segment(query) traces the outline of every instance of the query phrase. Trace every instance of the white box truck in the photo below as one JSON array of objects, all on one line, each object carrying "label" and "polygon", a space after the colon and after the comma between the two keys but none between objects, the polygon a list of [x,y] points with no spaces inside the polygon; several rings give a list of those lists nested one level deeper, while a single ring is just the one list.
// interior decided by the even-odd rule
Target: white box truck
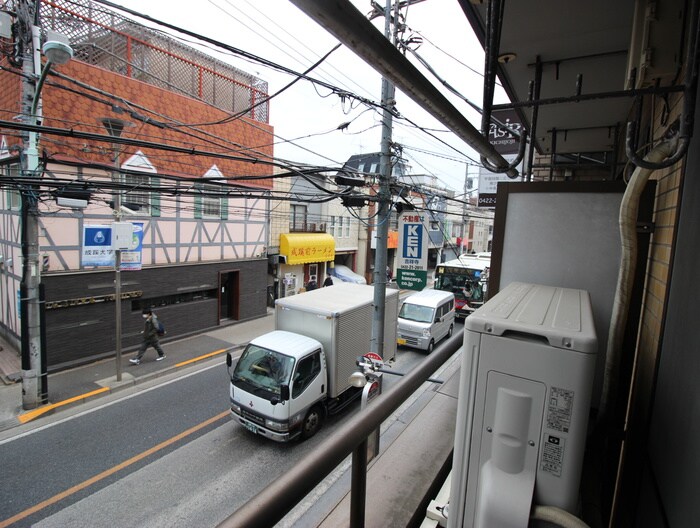
[{"label": "white box truck", "polygon": [[[307,438],[316,433],[326,415],[340,411],[361,394],[361,389],[350,386],[349,376],[357,370],[357,357],[376,351],[371,348],[372,323],[374,315],[374,286],[341,283],[275,301],[275,330],[254,339],[249,343],[231,372],[232,356],[227,354],[227,364],[231,375],[230,392],[232,418],[252,432],[276,441],[285,442],[297,437]],[[398,309],[398,291],[386,289],[383,360],[387,361],[396,355],[396,325]]]}]

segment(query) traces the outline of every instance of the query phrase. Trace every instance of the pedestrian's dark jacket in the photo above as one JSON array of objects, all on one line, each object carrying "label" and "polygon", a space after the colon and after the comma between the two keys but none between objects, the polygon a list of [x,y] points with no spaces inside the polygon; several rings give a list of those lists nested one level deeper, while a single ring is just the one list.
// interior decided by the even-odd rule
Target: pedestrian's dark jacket
[{"label": "pedestrian's dark jacket", "polygon": [[157,318],[154,313],[153,315],[145,320],[144,334],[144,338],[151,341],[158,340],[157,329]]}]

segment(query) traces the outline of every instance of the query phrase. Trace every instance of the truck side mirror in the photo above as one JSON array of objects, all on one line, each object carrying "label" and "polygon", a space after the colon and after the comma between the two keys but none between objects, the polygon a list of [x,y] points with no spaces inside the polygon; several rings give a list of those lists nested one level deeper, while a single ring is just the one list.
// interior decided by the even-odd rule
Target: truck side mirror
[{"label": "truck side mirror", "polygon": [[231,352],[227,352],[226,359],[226,363],[228,368],[230,368],[232,365],[232,357],[230,353]]},{"label": "truck side mirror", "polygon": [[281,400],[284,401],[288,401],[290,398],[290,389],[288,384],[282,384],[280,387],[280,392]]}]

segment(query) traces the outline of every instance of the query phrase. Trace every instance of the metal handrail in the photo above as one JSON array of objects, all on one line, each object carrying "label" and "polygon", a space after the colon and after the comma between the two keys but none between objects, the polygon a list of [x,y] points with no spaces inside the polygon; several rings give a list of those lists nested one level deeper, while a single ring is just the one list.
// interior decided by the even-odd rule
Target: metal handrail
[{"label": "metal handrail", "polygon": [[249,528],[274,526],[289,512],[349,455],[398,408],[442,365],[462,346],[463,331],[459,331],[431,354],[416,368],[405,376],[393,387],[376,398],[368,408],[348,420],[308,455],[299,461],[290,471],[280,476],[220,524],[219,528],[233,528],[242,527]]}]

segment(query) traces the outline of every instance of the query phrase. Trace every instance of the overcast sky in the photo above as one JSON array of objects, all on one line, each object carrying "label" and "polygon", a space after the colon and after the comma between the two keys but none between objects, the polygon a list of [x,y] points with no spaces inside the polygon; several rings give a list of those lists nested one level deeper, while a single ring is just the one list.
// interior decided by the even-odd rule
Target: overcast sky
[{"label": "overcast sky", "polygon": [[[300,72],[308,68],[337,44],[337,40],[287,0],[213,0],[194,2],[186,0],[113,0],[118,4],[220,41]],[[271,101],[270,120],[278,137],[274,155],[291,161],[319,165],[339,166],[352,155],[380,151],[381,117],[379,113],[301,81]],[[456,0],[427,0],[408,8],[406,23],[424,41],[417,51],[446,81],[477,106],[482,106],[483,52]],[[396,98],[399,113],[454,147],[450,148],[404,121],[394,120],[393,141],[404,145],[404,154],[414,173],[436,176],[439,184],[462,193],[469,158],[478,159],[473,151],[399,91]],[[375,71],[346,48],[341,47],[310,75],[377,102],[381,101],[381,78]],[[232,57],[216,55],[224,60],[267,81],[271,95],[291,81],[292,77],[253,63],[248,63]],[[463,101],[442,89],[446,96],[476,127],[480,128],[480,116]],[[351,0],[364,15],[370,11],[370,0]],[[435,85],[440,83],[409,54],[409,58]],[[384,18],[377,18],[374,23],[383,32]],[[503,94],[499,93],[495,102],[504,102]],[[339,125],[349,122],[347,128],[338,131]],[[470,167],[470,174],[477,175],[477,167]]]}]

